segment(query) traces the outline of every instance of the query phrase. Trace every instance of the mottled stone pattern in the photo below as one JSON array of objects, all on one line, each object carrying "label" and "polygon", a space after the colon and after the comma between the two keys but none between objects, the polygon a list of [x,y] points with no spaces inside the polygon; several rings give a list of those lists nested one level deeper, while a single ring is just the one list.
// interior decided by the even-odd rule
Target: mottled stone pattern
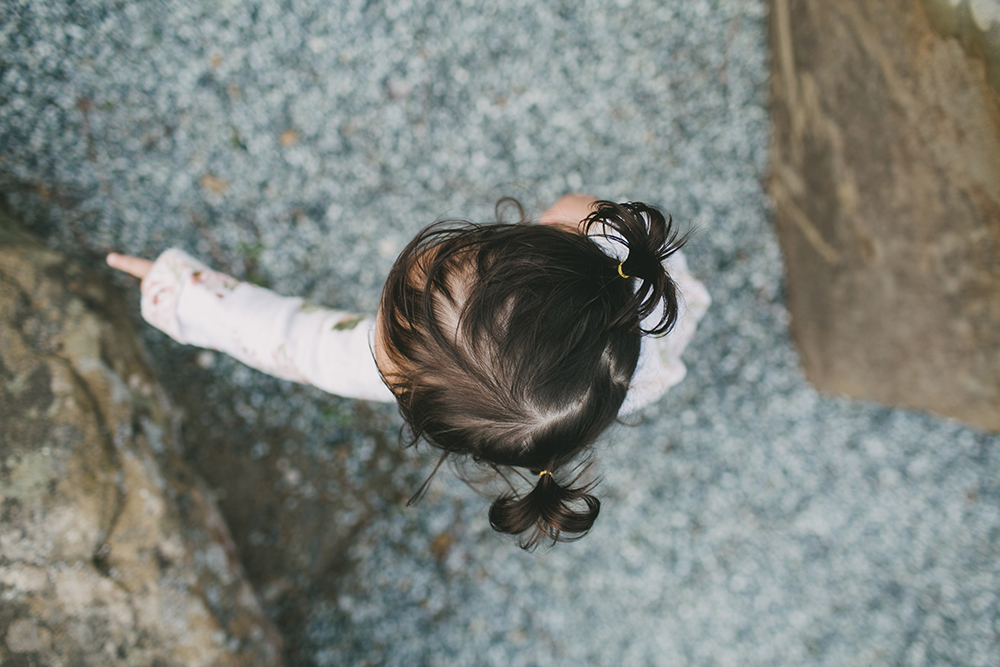
[{"label": "mottled stone pattern", "polygon": [[154,376],[117,293],[95,273],[38,244],[0,212],[0,522],[0,665],[141,665],[268,666],[280,663],[280,640],[259,605],[238,561],[227,529],[204,484],[192,475],[177,453],[176,415]]},{"label": "mottled stone pattern", "polygon": [[939,36],[918,1],[902,0],[868,3],[853,0],[813,3],[791,0],[774,0],[771,20],[774,134],[769,189],[775,203],[779,236],[786,259],[792,328],[809,379],[822,390],[935,411],[989,429],[1000,429],[1000,104],[987,82],[983,61],[970,57],[957,40]]}]

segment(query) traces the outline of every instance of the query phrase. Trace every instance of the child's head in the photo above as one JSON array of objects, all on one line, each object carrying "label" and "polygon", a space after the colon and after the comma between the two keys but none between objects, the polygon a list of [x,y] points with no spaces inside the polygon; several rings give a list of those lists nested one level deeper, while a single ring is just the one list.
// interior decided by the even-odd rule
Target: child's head
[{"label": "child's head", "polygon": [[[535,475],[534,490],[522,496],[503,494],[492,505],[489,518],[496,531],[523,535],[522,545],[530,547],[546,536],[556,540],[587,532],[601,506],[587,486],[573,487],[574,481],[561,482],[566,467],[616,420],[638,360],[642,333],[663,334],[677,319],[677,293],[661,262],[683,243],[660,211],[642,204],[599,203],[580,229],[597,231],[628,246],[628,258],[619,264],[586,235],[551,226],[528,224],[437,223],[423,230],[404,250],[391,269],[382,297],[374,349],[381,373],[395,394],[414,441],[422,437],[448,454],[463,454],[486,466],[521,468]],[[639,323],[661,306],[663,311],[654,326],[642,330]]]}]

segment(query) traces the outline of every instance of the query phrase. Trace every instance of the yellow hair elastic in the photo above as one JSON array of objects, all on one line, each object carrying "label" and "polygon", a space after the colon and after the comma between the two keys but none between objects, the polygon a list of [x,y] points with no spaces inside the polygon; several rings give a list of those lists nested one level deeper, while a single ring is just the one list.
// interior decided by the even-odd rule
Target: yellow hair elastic
[{"label": "yellow hair elastic", "polygon": [[623,271],[623,266],[624,262],[620,262],[617,268],[619,274],[623,279],[627,279],[631,276],[626,275]]},{"label": "yellow hair elastic", "polygon": [[551,472],[547,470],[544,470],[539,473],[539,478],[543,477],[544,475],[548,475],[554,479],[554,478]]}]

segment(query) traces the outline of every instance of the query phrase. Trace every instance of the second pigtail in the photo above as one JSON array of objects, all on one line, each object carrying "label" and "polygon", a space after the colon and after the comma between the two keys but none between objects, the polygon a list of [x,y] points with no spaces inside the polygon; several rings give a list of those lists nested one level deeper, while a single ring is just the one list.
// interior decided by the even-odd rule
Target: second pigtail
[{"label": "second pigtail", "polygon": [[521,536],[520,546],[531,551],[545,538],[554,541],[570,541],[581,538],[592,526],[600,511],[600,501],[590,493],[595,483],[573,487],[578,478],[563,486],[549,468],[538,472],[534,487],[526,494],[519,496],[510,493],[502,495],[491,506],[489,515],[491,526],[497,531]]},{"label": "second pigtail", "polygon": [[638,279],[634,293],[635,305],[640,323],[662,306],[660,317],[650,326],[641,328],[643,333],[662,336],[674,326],[678,315],[677,288],[662,263],[685,244],[688,236],[679,234],[670,215],[664,215],[659,209],[642,203],[599,201],[583,224],[588,233],[596,233],[627,248],[627,258],[615,262],[617,276],[622,279]]}]

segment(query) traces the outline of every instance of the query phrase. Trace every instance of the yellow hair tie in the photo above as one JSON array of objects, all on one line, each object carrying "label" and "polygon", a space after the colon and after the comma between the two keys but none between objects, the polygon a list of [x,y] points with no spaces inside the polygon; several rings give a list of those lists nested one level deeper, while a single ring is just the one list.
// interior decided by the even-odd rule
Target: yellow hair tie
[{"label": "yellow hair tie", "polygon": [[627,279],[631,276],[624,274],[623,270],[623,266],[624,262],[620,262],[617,268],[619,274],[623,279]]},{"label": "yellow hair tie", "polygon": [[547,474],[548,475],[554,479],[554,478],[551,472],[547,470],[544,470],[539,473],[539,478],[540,478]]}]

